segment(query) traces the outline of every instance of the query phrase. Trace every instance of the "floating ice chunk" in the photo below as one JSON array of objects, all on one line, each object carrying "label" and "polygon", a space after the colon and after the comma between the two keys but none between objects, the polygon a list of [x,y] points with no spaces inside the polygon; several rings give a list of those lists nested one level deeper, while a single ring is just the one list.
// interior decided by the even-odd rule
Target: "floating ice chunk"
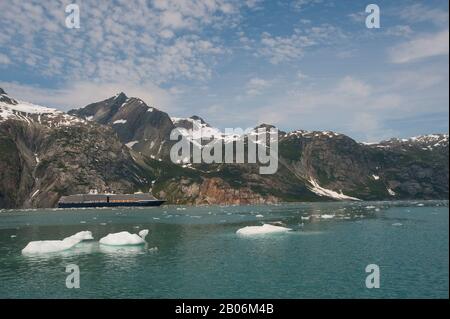
[{"label": "floating ice chunk", "polygon": [[278,233],[291,231],[291,229],[289,228],[267,224],[265,224],[261,226],[248,226],[240,229],[235,232],[239,235],[246,235],[244,236],[251,235],[255,235],[273,233]]},{"label": "floating ice chunk", "polygon": [[84,240],[92,240],[93,238],[91,231],[83,231],[73,235],[62,240],[54,240],[34,241],[30,242],[22,251],[23,254],[42,254],[63,251],[69,249],[73,247],[79,243]]},{"label": "floating ice chunk", "polygon": [[82,241],[88,240],[92,240],[94,239],[91,231],[81,231],[77,233],[76,234],[69,237],[68,238],[76,239]]},{"label": "floating ice chunk", "polygon": [[145,244],[145,237],[148,233],[148,230],[143,230],[136,234],[132,234],[126,231],[121,232],[117,233],[112,233],[100,239],[99,243],[105,245],[115,246],[136,245],[140,245]]},{"label": "floating ice chunk", "polygon": [[258,214],[254,216],[257,218],[261,218],[265,217],[261,214]]},{"label": "floating ice chunk", "polygon": [[310,220],[311,216],[301,216],[301,220]]},{"label": "floating ice chunk", "polygon": [[392,226],[398,226],[396,227],[401,226],[404,224],[400,223],[393,223]]},{"label": "floating ice chunk", "polygon": [[141,230],[138,234],[141,238],[145,240],[146,236],[148,235],[149,231],[148,229],[143,229],[145,230]]},{"label": "floating ice chunk", "polygon": [[320,218],[325,219],[331,219],[335,217],[335,215],[327,214],[324,214],[320,215]]}]

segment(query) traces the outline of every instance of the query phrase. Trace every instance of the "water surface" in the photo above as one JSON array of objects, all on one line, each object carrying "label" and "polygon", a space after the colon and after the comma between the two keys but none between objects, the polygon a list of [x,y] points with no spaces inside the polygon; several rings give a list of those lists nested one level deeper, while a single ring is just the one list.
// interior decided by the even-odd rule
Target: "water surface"
[{"label": "water surface", "polygon": [[[30,210],[0,211],[0,298],[449,298],[449,253],[448,230],[449,210],[447,201],[427,201],[423,202],[319,203],[255,206],[232,206],[194,207],[170,206],[156,208],[78,209]],[[30,240],[62,239],[82,230],[91,230],[96,241],[83,243],[67,251],[39,256],[25,256],[20,253]],[[109,233],[124,231],[135,233],[142,229],[150,229],[146,247],[106,247],[98,244],[98,240]],[[236,235],[236,231],[244,226],[262,225],[263,222],[281,224],[294,230],[288,233],[243,237]],[[368,290],[365,285],[366,274],[365,269],[368,264],[378,264],[381,272],[381,288]],[[65,269],[68,264],[77,264],[81,272],[81,289],[67,289],[65,283],[67,275]],[[333,214],[333,219],[322,219],[319,215]],[[301,216],[317,216],[309,221],[302,220]]]}]

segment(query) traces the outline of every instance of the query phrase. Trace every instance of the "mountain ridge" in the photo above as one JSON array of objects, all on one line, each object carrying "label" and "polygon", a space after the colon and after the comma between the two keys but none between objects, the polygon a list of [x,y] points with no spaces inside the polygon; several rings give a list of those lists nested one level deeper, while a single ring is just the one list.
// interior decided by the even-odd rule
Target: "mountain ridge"
[{"label": "mountain ridge", "polygon": [[[279,167],[276,174],[264,176],[258,173],[259,164],[212,164],[170,163],[170,149],[175,142],[170,140],[170,132],[177,127],[190,131],[195,125],[212,135],[218,135],[226,144],[247,136],[226,136],[197,115],[187,118],[174,118],[138,98],[128,97],[123,91],[112,97],[66,113],[45,107],[41,109],[30,103],[18,102],[4,93],[0,94],[0,148],[3,152],[0,156],[0,207],[53,207],[60,196],[95,188],[120,192],[150,191],[156,196],[176,204],[257,204],[287,201],[360,200],[422,199],[448,199],[448,134],[433,134],[403,139],[392,139],[373,144],[361,143],[343,134],[327,131],[305,131],[279,132]],[[259,124],[254,130],[260,127],[271,128],[271,124]]]}]

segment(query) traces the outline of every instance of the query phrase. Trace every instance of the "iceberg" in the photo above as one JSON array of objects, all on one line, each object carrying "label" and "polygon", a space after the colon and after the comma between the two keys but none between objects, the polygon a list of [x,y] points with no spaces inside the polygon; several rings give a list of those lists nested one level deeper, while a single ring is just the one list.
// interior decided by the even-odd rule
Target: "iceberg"
[{"label": "iceberg", "polygon": [[57,252],[67,250],[73,247],[79,243],[86,240],[92,240],[93,238],[91,231],[82,231],[73,235],[62,240],[55,240],[33,241],[28,243],[26,247],[22,250],[22,254],[41,254]]},{"label": "iceberg", "polygon": [[236,231],[237,234],[246,236],[249,235],[257,235],[261,234],[278,233],[291,231],[292,229],[284,227],[271,225],[269,224],[264,224],[261,226],[248,226],[240,229]]},{"label": "iceberg", "polygon": [[146,244],[145,238],[148,234],[149,231],[146,229],[139,231],[139,234],[132,234],[126,231],[121,232],[117,233],[112,233],[100,239],[99,243],[104,245],[115,246],[139,245]]}]

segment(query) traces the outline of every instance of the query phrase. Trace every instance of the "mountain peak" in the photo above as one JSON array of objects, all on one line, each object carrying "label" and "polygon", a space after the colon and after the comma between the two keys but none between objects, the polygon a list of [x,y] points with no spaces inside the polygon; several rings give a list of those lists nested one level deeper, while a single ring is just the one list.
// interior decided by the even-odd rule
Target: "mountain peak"
[{"label": "mountain peak", "polygon": [[114,99],[126,99],[128,98],[126,94],[124,92],[121,92],[117,93],[114,97]]},{"label": "mountain peak", "polygon": [[206,124],[208,126],[210,125],[205,121],[204,120],[204,119],[199,116],[195,115],[194,115],[189,118],[195,121],[200,121],[201,124]]},{"label": "mountain peak", "polygon": [[3,94],[7,95],[7,94],[1,87],[0,90],[0,95],[4,95]]},{"label": "mountain peak", "polygon": [[254,128],[256,131],[259,128],[263,128],[271,130],[269,129],[273,128],[277,128],[275,126],[270,124],[263,123],[259,125]]}]

